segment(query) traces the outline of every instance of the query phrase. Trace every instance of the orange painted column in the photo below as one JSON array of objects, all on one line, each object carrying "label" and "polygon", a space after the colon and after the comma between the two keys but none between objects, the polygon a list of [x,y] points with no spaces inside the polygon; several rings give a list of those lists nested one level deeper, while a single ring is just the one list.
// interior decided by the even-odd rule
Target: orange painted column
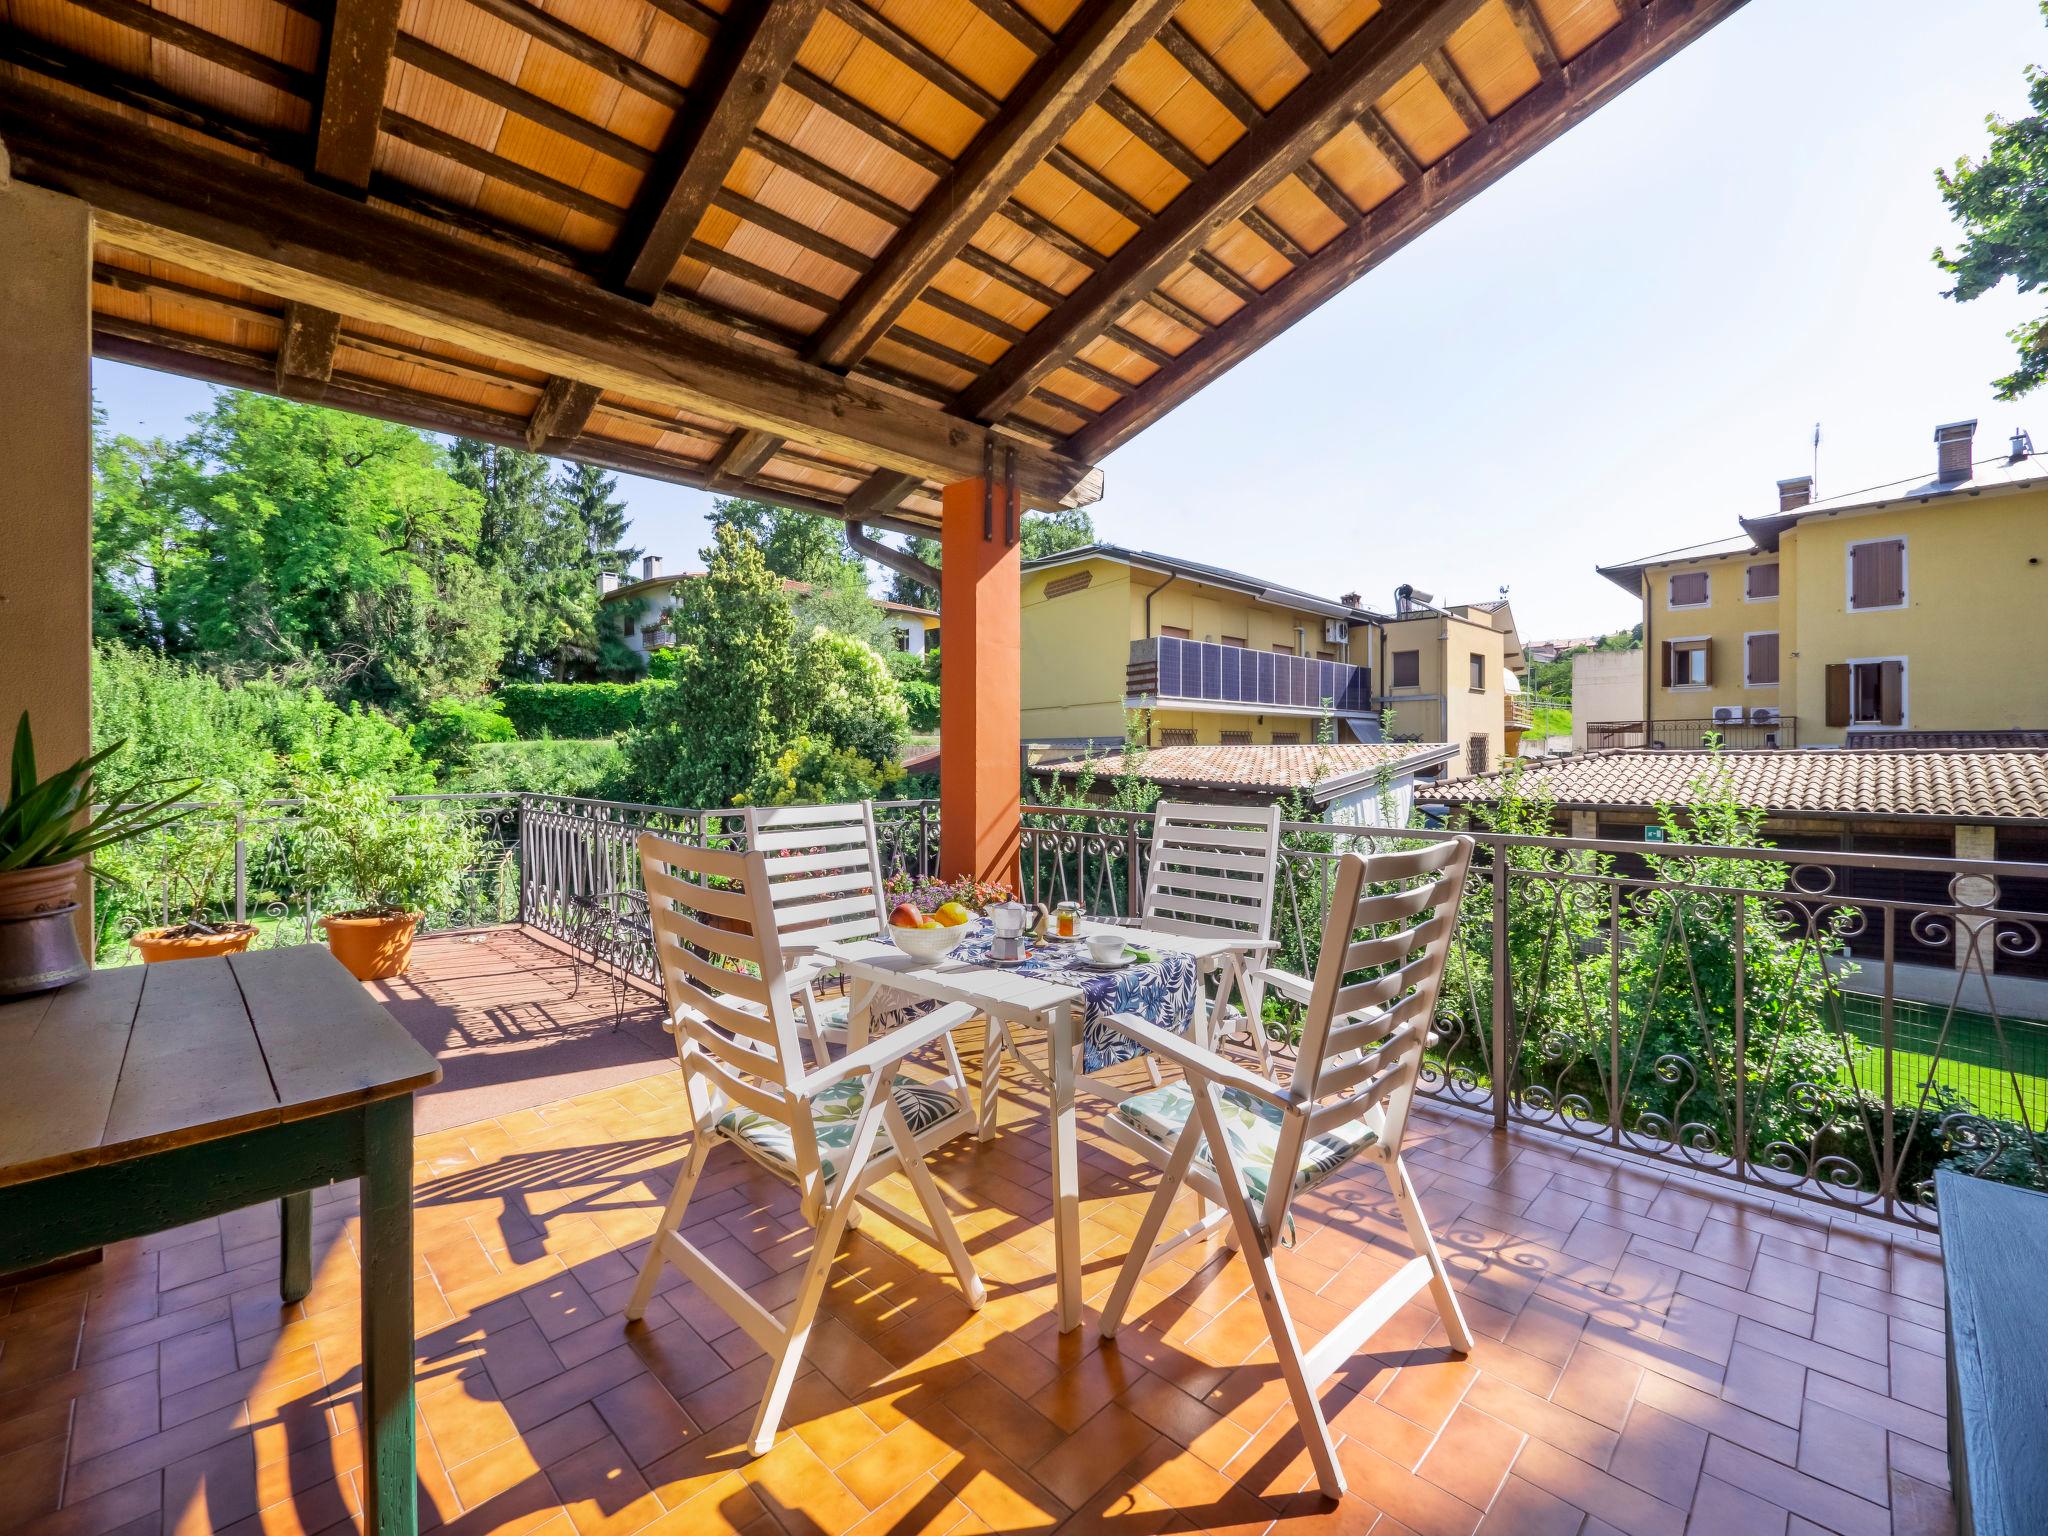
[{"label": "orange painted column", "polygon": [[1001,482],[987,496],[980,478],[954,483],[944,488],[941,534],[941,877],[949,879],[965,875],[1017,885],[1021,816],[1021,559],[1018,545],[1010,535],[1021,521],[1022,507],[1005,508]]}]

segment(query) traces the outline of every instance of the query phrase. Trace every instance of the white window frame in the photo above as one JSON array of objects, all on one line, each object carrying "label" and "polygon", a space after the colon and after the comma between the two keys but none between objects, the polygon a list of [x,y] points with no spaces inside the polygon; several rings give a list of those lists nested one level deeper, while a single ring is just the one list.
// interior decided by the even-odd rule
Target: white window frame
[{"label": "white window frame", "polygon": [[[1781,561],[1756,561],[1746,564],[1744,568],[1744,585],[1743,602],[1752,604],[1777,603],[1782,595],[1783,570]],[[1749,573],[1752,569],[1765,565],[1777,566],[1779,573],[1780,589],[1778,594],[1763,597],[1753,596],[1749,593]]]},{"label": "white window frame", "polygon": [[1777,689],[1781,687],[1784,658],[1781,641],[1779,660],[1780,679],[1762,683],[1752,681],[1750,674],[1750,652],[1749,641],[1754,637],[1769,635],[1781,638],[1781,630],[1774,630],[1744,632],[1742,653],[1743,667],[1743,688],[1748,689]]},{"label": "white window frame", "polygon": [[[1666,601],[1667,611],[1689,611],[1702,609],[1712,606],[1712,571],[1689,571],[1680,573],[1667,573]],[[1707,595],[1699,603],[1679,603],[1673,600],[1671,583],[1680,576],[1698,575],[1705,579]]]},{"label": "white window frame", "polygon": [[[1908,537],[1903,534],[1853,541],[1844,547],[1844,611],[1848,614],[1878,613],[1898,611],[1910,606],[1910,553]],[[1897,604],[1860,607],[1854,604],[1853,569],[1853,553],[1860,546],[1896,542],[1900,545],[1901,579],[1901,599]]]},{"label": "white window frame", "polygon": [[[1696,644],[1711,645],[1713,637],[1709,635],[1686,637],[1668,637],[1666,643],[1673,647],[1674,659],[1678,648]],[[1709,682],[1681,683],[1673,682],[1665,691],[1674,693],[1711,691],[1713,685]]]},{"label": "white window frame", "polygon": [[[1908,657],[1901,655],[1868,657],[1851,657],[1845,663],[1850,669],[1850,721],[1844,729],[1849,732],[1864,731],[1893,731],[1910,729],[1910,666]],[[1853,717],[1856,702],[1855,669],[1860,666],[1877,666],[1890,661],[1899,662],[1901,669],[1900,721],[1892,726],[1879,721],[1858,721]]]}]

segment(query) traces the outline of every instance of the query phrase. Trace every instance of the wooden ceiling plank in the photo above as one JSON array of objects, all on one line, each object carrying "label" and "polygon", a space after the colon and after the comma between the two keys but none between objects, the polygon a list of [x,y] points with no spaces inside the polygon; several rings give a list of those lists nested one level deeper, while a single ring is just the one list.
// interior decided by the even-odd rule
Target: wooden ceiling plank
[{"label": "wooden ceiling plank", "polygon": [[1419,0],[1403,9],[1384,11],[1357,29],[1333,55],[1223,154],[1205,177],[1194,183],[1120,248],[1103,271],[1084,283],[961,398],[960,410],[981,420],[999,420],[1047,373],[1192,257],[1216,233],[1239,218],[1266,191],[1443,44],[1472,9],[1472,0]]},{"label": "wooden ceiling plank", "polygon": [[1073,260],[1095,271],[1107,262],[1107,257],[1012,197],[998,211],[1000,215]]},{"label": "wooden ceiling plank", "polygon": [[94,97],[130,107],[228,144],[265,156],[284,165],[304,165],[310,154],[311,139],[305,134],[250,121],[218,107],[201,106],[177,96],[156,82],[122,73],[94,59],[22,34],[0,32],[0,60],[42,80],[61,82]]},{"label": "wooden ceiling plank", "polygon": [[1206,171],[1208,164],[1162,127],[1120,91],[1111,88],[1099,102],[1105,112],[1187,179],[1196,179]]},{"label": "wooden ceiling plank", "polygon": [[1296,176],[1303,184],[1330,212],[1347,225],[1356,223],[1362,212],[1332,179],[1311,160],[1297,169]]},{"label": "wooden ceiling plank", "polygon": [[1329,51],[1309,25],[1287,0],[1252,0],[1253,6],[1275,31],[1290,50],[1304,63],[1312,67],[1319,66],[1329,55]]},{"label": "wooden ceiling plank", "polygon": [[689,94],[619,240],[616,254],[618,284],[625,292],[649,301],[660,291],[774,95],[788,74],[822,7],[823,0],[769,0],[759,5],[738,5],[716,33]]},{"label": "wooden ceiling plank", "polygon": [[[506,362],[812,443],[854,459],[946,482],[979,474],[987,431],[958,418],[741,342],[718,329],[655,312],[619,296],[290,176],[177,139],[47,90],[18,85],[0,97],[0,131],[22,180],[78,196],[93,206],[102,240],[272,294],[462,346]],[[1020,457],[1020,476],[1032,505],[1053,505],[1095,489],[1088,467],[1029,446]]]},{"label": "wooden ceiling plank", "polygon": [[579,436],[588,424],[601,392],[595,385],[557,375],[549,378],[534,409],[523,427],[524,442],[530,451],[553,450],[551,445]]},{"label": "wooden ceiling plank", "polygon": [[1188,264],[1244,303],[1255,302],[1260,295],[1260,290],[1207,250],[1197,250],[1188,257]]},{"label": "wooden ceiling plank", "polygon": [[1199,336],[1207,334],[1213,327],[1212,322],[1156,288],[1146,295],[1144,302],[1168,319]]},{"label": "wooden ceiling plank", "polygon": [[878,193],[866,185],[786,143],[757,130],[748,140],[748,150],[894,227],[901,228],[914,216],[912,212]]},{"label": "wooden ceiling plank", "polygon": [[1425,67],[1432,80],[1448,100],[1467,129],[1476,133],[1484,130],[1490,119],[1454,63],[1445,52],[1436,51],[1425,60]]},{"label": "wooden ceiling plank", "polygon": [[1269,217],[1254,206],[1246,210],[1239,220],[1244,226],[1277,251],[1291,263],[1298,266],[1308,260],[1308,254]]},{"label": "wooden ceiling plank", "polygon": [[1150,222],[1153,212],[1133,195],[1063,146],[1055,146],[1044,156],[1044,163],[1072,181],[1131,223],[1142,227]]},{"label": "wooden ceiling plank", "polygon": [[627,216],[624,209],[569,184],[540,173],[467,140],[396,111],[385,112],[381,128],[389,136],[589,218],[612,225],[619,225]]},{"label": "wooden ceiling plank", "polygon": [[405,33],[396,39],[395,58],[453,86],[643,173],[655,164],[653,152],[457,56]]},{"label": "wooden ceiling plank", "polygon": [[1538,65],[1539,72],[1547,74],[1556,70],[1563,61],[1553,34],[1532,0],[1504,0],[1509,15],[1524,46]]},{"label": "wooden ceiling plank", "polygon": [[1177,21],[1162,30],[1159,41],[1170,55],[1228,111],[1242,123],[1248,126],[1261,121],[1265,114],[1251,95],[1242,88],[1193,38]]},{"label": "wooden ceiling plank", "polygon": [[957,257],[963,264],[1013,288],[1018,292],[1049,309],[1057,307],[1065,298],[1059,291],[1002,262],[970,243],[960,250]]},{"label": "wooden ceiling plank", "polygon": [[680,110],[687,96],[682,86],[624,54],[567,25],[524,0],[468,0],[471,5],[600,74],[670,108]]},{"label": "wooden ceiling plank", "polygon": [[866,271],[874,259],[869,254],[825,235],[812,226],[722,186],[712,195],[712,204],[762,229],[857,273]]},{"label": "wooden ceiling plank", "polygon": [[1005,207],[1017,187],[1107,87],[1124,62],[1144,46],[1169,17],[1179,0],[1093,0],[1026,74],[1008,100],[970,146],[954,173],[932,193],[819,334],[808,356],[831,367],[844,368],[855,364],[950,261],[962,253],[987,219]]},{"label": "wooden ceiling plank", "polygon": [[1414,182],[1420,175],[1423,167],[1377,109],[1368,108],[1357,117],[1357,125],[1382,156],[1405,182]]},{"label": "wooden ceiling plank", "polygon": [[945,154],[891,122],[885,117],[843,93],[808,70],[800,66],[791,70],[784,83],[790,89],[926,171],[941,177],[949,175],[953,169],[952,162]]},{"label": "wooden ceiling plank", "polygon": [[304,100],[313,100],[318,84],[315,76],[135,0],[75,0],[83,9],[201,59]]},{"label": "wooden ceiling plank", "polygon": [[832,15],[902,64],[984,119],[997,113],[1003,102],[915,39],[898,30],[860,0],[826,0]]},{"label": "wooden ceiling plank", "polygon": [[1282,278],[1262,299],[1224,322],[1136,392],[1073,436],[1068,446],[1079,455],[1104,456],[1352,282],[1547,143],[1743,5],[1745,0],[1660,0],[1656,5],[1624,7],[1622,21],[1493,119],[1485,131],[1458,145],[1423,176],[1386,199],[1319,252],[1313,263]]},{"label": "wooden ceiling plank", "polygon": [[740,256],[731,251],[694,238],[685,248],[684,254],[690,258],[794,302],[828,315],[840,301],[835,296]]}]

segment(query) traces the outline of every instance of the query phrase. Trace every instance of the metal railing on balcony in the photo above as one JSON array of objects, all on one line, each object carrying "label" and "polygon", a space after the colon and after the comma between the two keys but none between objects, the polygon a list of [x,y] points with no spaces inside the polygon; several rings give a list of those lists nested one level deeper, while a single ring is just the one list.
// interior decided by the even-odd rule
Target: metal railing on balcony
[{"label": "metal railing on balcony", "polygon": [[1670,750],[1705,750],[1711,741],[1735,750],[1797,747],[1798,743],[1798,717],[1789,714],[1763,721],[1717,721],[1712,719],[1636,720],[1592,722],[1587,725],[1587,750],[1652,747]]},{"label": "metal railing on balcony", "polygon": [[1132,641],[1126,676],[1126,697],[1164,704],[1223,704],[1308,713],[1365,714],[1372,710],[1371,674],[1368,666],[1170,637]]},{"label": "metal railing on balcony", "polygon": [[[1424,1093],[1509,1127],[1526,1126],[1865,1217],[1933,1226],[1932,1171],[1939,1165],[2048,1189],[2048,989],[2015,971],[2039,971],[2048,948],[2048,865],[1755,848],[1697,847],[1482,833],[1440,1002]],[[475,827],[474,856],[458,898],[427,917],[430,929],[518,922],[588,950],[592,907],[640,891],[636,841],[645,830],[692,843],[742,844],[742,814],[531,794],[406,797]],[[1150,815],[1105,809],[1026,806],[1019,867],[1027,898],[1048,903],[1072,898],[1104,918],[1130,919],[1141,906],[1150,847]],[[301,879],[292,801],[221,811],[234,844],[231,909],[259,925],[262,945],[313,942],[329,896]],[[1452,834],[1285,823],[1273,932],[1281,968],[1312,974],[1336,859],[1345,851],[1395,847]],[[940,878],[937,804],[907,800],[877,805],[878,837],[887,874]],[[1285,1057],[1294,1027],[1287,1009],[1270,1000],[1261,1026]],[[651,955],[627,948],[598,956],[652,980]],[[130,926],[155,920],[146,880],[118,919]]]}]

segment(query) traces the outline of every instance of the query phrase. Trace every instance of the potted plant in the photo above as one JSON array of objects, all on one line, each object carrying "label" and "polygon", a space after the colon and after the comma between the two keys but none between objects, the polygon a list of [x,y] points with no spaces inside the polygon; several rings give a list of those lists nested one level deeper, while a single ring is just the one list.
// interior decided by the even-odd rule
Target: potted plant
[{"label": "potted plant", "polygon": [[475,829],[442,811],[397,801],[387,790],[359,781],[332,780],[315,787],[306,798],[301,827],[306,876],[331,908],[319,921],[332,953],[351,973],[362,980],[385,979],[402,973],[409,963],[414,933],[427,910],[451,903],[476,856]]},{"label": "potted plant", "polygon": [[118,741],[44,778],[39,777],[29,716],[24,711],[15,732],[6,803],[0,810],[0,997],[46,991],[83,977],[89,969],[73,921],[85,859],[101,847],[139,837],[184,815],[178,805],[195,786],[185,785],[166,797],[147,798],[163,781],[110,786],[101,780],[100,768],[126,744]]},{"label": "potted plant", "polygon": [[160,833],[139,850],[163,881],[165,916],[174,920],[167,926],[144,929],[128,938],[145,963],[239,953],[248,948],[258,931],[254,924],[228,917],[227,883],[234,867],[239,806],[217,804]]}]

